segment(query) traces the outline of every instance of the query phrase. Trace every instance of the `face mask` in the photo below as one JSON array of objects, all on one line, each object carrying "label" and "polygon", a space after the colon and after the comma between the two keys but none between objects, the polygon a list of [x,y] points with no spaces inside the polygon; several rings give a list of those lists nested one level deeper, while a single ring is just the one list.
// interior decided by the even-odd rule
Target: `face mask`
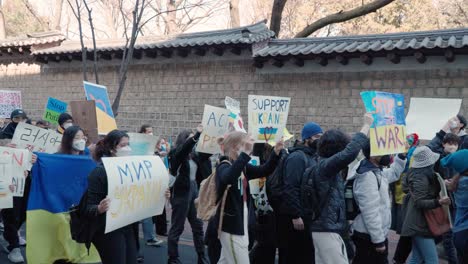
[{"label": "face mask", "polygon": [[81,140],[74,140],[73,142],[73,146],[72,144],[73,149],[79,151],[83,151],[85,149],[86,141],[83,139],[79,139]]},{"label": "face mask", "polygon": [[450,127],[451,129],[455,129],[459,127],[458,126],[457,122],[453,121],[450,122]]},{"label": "face mask", "polygon": [[65,130],[70,127],[74,125],[71,123],[65,123],[63,126],[63,127]]},{"label": "face mask", "polygon": [[458,147],[457,145],[450,145],[448,144],[444,146],[444,149],[445,153],[453,153],[457,151]]},{"label": "face mask", "polygon": [[309,147],[313,149],[317,149],[318,141],[320,140],[315,140],[307,145],[309,146]]},{"label": "face mask", "polygon": [[129,147],[131,146],[128,146],[124,147],[117,149],[116,154],[115,154],[117,157],[121,157],[130,156],[132,151],[133,150]]},{"label": "face mask", "polygon": [[390,155],[385,155],[383,156],[382,156],[379,162],[379,165],[383,167],[387,167],[390,166],[392,159]]}]

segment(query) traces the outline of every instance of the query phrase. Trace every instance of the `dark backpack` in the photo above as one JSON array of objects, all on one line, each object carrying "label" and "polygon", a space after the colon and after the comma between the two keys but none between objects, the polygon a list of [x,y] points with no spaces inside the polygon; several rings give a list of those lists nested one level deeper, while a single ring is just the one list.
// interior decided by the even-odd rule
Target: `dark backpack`
[{"label": "dark backpack", "polygon": [[86,191],[83,195],[78,205],[73,205],[70,209],[70,230],[72,239],[79,243],[84,243],[88,251],[89,256],[89,251],[91,244],[92,239],[94,235],[93,228],[95,224],[96,219],[87,217],[84,212],[85,212],[87,205],[87,200],[88,192]]},{"label": "dark backpack", "polygon": [[[360,210],[359,206],[356,201],[354,195],[354,183],[356,178],[352,178],[354,179],[348,180],[345,183],[345,195],[344,193],[345,198],[346,216],[346,220],[352,221],[361,213]],[[378,188],[379,191],[380,189],[381,183],[378,179],[374,172],[374,174],[376,177]]]},{"label": "dark backpack", "polygon": [[[282,202],[284,199],[283,195],[284,187],[284,169],[285,162],[289,155],[289,153],[286,149],[286,151],[282,151],[280,155],[280,159],[276,168],[272,175],[268,176],[266,182],[266,190],[268,201],[271,206],[275,212],[279,212]],[[300,151],[302,154],[306,164],[306,169],[309,165],[309,161],[306,155],[303,151]]]}]

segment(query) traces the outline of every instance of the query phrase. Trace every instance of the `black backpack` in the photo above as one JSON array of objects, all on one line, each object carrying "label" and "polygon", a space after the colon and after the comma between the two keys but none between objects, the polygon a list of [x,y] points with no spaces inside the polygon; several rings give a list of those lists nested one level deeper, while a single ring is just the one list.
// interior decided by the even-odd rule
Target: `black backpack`
[{"label": "black backpack", "polygon": [[88,192],[86,191],[83,195],[78,205],[73,205],[70,209],[70,228],[71,236],[73,240],[79,243],[84,243],[88,251],[89,256],[89,251],[91,244],[92,239],[95,233],[93,232],[97,218],[90,218],[85,215],[85,211],[87,206],[87,200]]},{"label": "black backpack", "polygon": [[[275,212],[279,212],[282,202],[284,199],[283,195],[284,177],[283,178],[284,170],[284,166],[285,162],[289,155],[289,151],[285,150],[280,153],[280,159],[276,168],[272,175],[268,176],[266,182],[266,190],[268,201],[271,206]],[[303,151],[299,150],[302,154],[306,163],[306,169],[309,165],[309,161],[306,155]]]}]

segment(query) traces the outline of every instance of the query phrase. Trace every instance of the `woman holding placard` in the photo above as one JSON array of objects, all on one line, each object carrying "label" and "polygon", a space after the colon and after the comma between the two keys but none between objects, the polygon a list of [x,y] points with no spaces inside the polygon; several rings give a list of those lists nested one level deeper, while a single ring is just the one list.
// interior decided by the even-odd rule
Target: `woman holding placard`
[{"label": "woman holding placard", "polygon": [[102,264],[133,264],[137,263],[137,258],[136,239],[132,225],[125,226],[109,233],[105,234],[106,213],[110,207],[110,199],[107,198],[108,190],[107,174],[101,159],[104,157],[120,157],[130,155],[131,149],[129,146],[129,136],[125,132],[118,130],[113,130],[102,140],[97,143],[94,153],[94,159],[98,162],[98,166],[89,174],[88,181],[86,215],[92,219],[96,219],[93,229],[93,235],[92,242],[98,251],[101,258]]},{"label": "woman holding placard", "polygon": [[265,176],[273,173],[279,160],[279,155],[284,146],[283,140],[277,143],[268,161],[263,166],[254,166],[249,164],[250,158],[253,148],[254,140],[249,136],[242,132],[232,132],[224,138],[219,140],[224,157],[221,158],[221,161],[216,170],[216,176],[217,194],[223,195],[222,204],[218,210],[215,219],[219,226],[220,232],[218,235],[222,246],[220,259],[218,263],[222,264],[241,263],[246,264],[250,263],[249,259],[248,244],[249,244],[247,223],[248,215],[248,199],[249,193],[248,180]]}]

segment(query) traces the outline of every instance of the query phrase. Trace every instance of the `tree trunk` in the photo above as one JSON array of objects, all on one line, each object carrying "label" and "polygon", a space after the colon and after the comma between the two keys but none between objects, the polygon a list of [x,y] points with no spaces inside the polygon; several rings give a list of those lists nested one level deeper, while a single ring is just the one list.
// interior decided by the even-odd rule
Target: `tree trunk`
[{"label": "tree trunk", "polygon": [[240,23],[239,4],[239,0],[230,0],[229,6],[230,10],[231,28],[240,27]]},{"label": "tree trunk", "polygon": [[64,0],[56,0],[55,3],[55,13],[53,23],[51,28],[57,30],[61,31],[61,20],[63,4]]},{"label": "tree trunk", "polygon": [[287,1],[288,0],[274,0],[271,17],[270,26],[270,30],[271,30],[276,33],[275,34],[278,38],[281,27],[282,14]]},{"label": "tree trunk", "polygon": [[5,19],[3,11],[3,8],[0,7],[0,39],[6,39],[6,30]]},{"label": "tree trunk", "polygon": [[168,11],[166,21],[167,19],[166,28],[166,35],[174,34],[177,33],[178,29],[177,28],[177,15],[176,17],[177,12],[173,11],[177,9],[177,6],[175,1],[173,0],[168,0],[167,5],[167,9]]},{"label": "tree trunk", "polygon": [[307,26],[300,32],[294,36],[297,38],[310,36],[312,33],[322,28],[331,24],[338,23],[346,21],[374,12],[379,9],[395,1],[396,0],[376,0],[369,3],[358,7],[348,11],[341,11],[337,13],[327,16],[318,20]]}]

